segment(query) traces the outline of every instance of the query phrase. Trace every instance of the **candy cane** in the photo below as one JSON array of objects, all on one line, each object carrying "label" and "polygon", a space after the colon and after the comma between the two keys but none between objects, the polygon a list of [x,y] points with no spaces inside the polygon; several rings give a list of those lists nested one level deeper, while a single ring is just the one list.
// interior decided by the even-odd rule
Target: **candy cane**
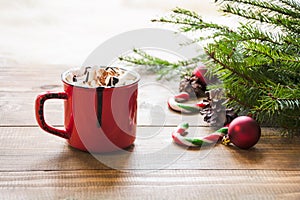
[{"label": "candy cane", "polygon": [[186,137],[182,136],[187,134],[186,130],[189,128],[189,124],[187,123],[182,123],[177,126],[177,128],[173,131],[172,136],[174,142],[180,145],[190,147],[199,147],[203,145],[205,145],[214,144],[222,139],[228,132],[228,127],[224,127],[219,129],[213,133],[201,138],[197,137]]},{"label": "candy cane", "polygon": [[208,102],[204,102],[202,101],[198,103],[194,104],[192,104],[182,103],[188,101],[190,98],[189,94],[185,92],[183,92],[173,97],[169,98],[168,103],[169,108],[171,108],[171,109],[179,112],[188,114],[198,112],[209,104]]}]

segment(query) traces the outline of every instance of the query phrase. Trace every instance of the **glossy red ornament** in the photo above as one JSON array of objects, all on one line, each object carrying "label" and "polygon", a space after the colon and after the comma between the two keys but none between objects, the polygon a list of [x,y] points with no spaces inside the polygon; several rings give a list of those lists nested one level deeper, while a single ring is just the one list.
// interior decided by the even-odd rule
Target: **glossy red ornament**
[{"label": "glossy red ornament", "polygon": [[204,76],[207,71],[207,68],[205,66],[201,65],[197,67],[196,67],[193,72],[193,76],[194,75],[198,78],[199,78],[202,83],[206,85],[207,85],[207,81],[208,82],[205,77],[206,76]]},{"label": "glossy red ornament", "polygon": [[217,82],[218,79],[214,76],[210,77],[204,74],[206,74],[208,70],[208,69],[205,65],[201,65],[197,67],[193,70],[193,75],[194,75],[199,78],[202,83],[206,85],[211,84]]},{"label": "glossy red ornament", "polygon": [[228,131],[228,136],[230,140],[230,142],[234,144],[236,146],[243,149],[248,149],[252,147],[259,141],[261,134],[261,129],[259,125],[255,120],[250,117],[246,116],[241,116],[236,118],[230,123]]}]

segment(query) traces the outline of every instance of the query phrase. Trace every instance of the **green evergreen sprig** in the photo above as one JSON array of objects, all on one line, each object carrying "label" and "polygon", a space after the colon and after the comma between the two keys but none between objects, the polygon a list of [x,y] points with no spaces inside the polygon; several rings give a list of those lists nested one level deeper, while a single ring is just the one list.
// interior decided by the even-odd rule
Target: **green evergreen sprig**
[{"label": "green evergreen sprig", "polygon": [[199,62],[201,59],[198,57],[192,58],[188,60],[180,60],[176,62],[171,62],[167,60],[151,55],[145,52],[144,50],[140,49],[133,49],[134,54],[135,52],[135,57],[129,56],[122,56],[118,58],[122,61],[123,61],[137,65],[143,65],[147,66],[149,70],[154,72],[160,75],[158,79],[160,79],[164,77],[171,77],[174,75],[178,75],[178,73],[182,73],[182,75],[196,67]]},{"label": "green evergreen sprig", "polygon": [[[175,24],[180,32],[205,32],[207,36],[199,36],[193,42],[203,41],[207,42],[204,48],[205,56],[201,55],[197,58],[193,59],[193,64],[202,61],[210,68],[211,72],[221,80],[226,92],[226,95],[229,100],[227,106],[233,107],[239,112],[245,114],[250,114],[258,120],[265,123],[278,126],[285,129],[291,135],[300,135],[300,15],[300,7],[299,2],[292,0],[223,0],[217,2],[224,14],[238,16],[241,20],[239,26],[235,27],[230,27],[215,23],[204,21],[201,16],[195,12],[180,8],[173,9],[171,14],[152,21],[170,24]],[[184,70],[190,65],[189,61],[172,62],[165,61],[141,51],[135,50],[141,57],[137,59],[127,57],[125,60],[137,64],[155,66],[159,68],[158,72],[164,76],[163,70],[166,74],[174,70]]]}]

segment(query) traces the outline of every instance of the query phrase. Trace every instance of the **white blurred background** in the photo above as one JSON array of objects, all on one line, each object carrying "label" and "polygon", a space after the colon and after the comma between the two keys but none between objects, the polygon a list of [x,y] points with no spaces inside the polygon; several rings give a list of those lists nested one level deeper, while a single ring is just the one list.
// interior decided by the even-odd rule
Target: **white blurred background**
[{"label": "white blurred background", "polygon": [[105,0],[107,1],[98,0],[0,0],[0,63],[13,62],[19,64],[29,65],[56,64],[72,65],[79,66],[91,52],[100,44],[104,41],[116,35],[126,31],[142,28],[151,27],[159,27],[164,28],[164,25],[150,22],[151,19],[160,17],[166,15],[172,8],[179,7],[190,9],[196,11],[205,18],[209,20],[218,20],[220,16],[215,5],[212,0],[191,0],[187,1],[173,0]]}]

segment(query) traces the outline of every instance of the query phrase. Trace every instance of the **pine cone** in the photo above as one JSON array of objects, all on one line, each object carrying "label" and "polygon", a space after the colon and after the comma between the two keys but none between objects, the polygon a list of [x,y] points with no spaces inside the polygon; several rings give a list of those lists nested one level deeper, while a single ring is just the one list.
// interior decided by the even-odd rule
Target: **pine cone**
[{"label": "pine cone", "polygon": [[217,100],[212,100],[210,103],[210,107],[201,111],[201,114],[204,114],[204,121],[208,122],[209,123],[213,126],[222,126],[225,124],[226,118],[225,114],[226,110],[225,106],[223,105],[224,101],[225,100],[219,100],[215,99]]},{"label": "pine cone", "polygon": [[223,90],[221,89],[214,89],[206,93],[208,100],[210,100],[210,106],[202,111],[201,110],[201,114],[205,115],[203,120],[209,123],[213,126],[223,126],[228,124],[234,119],[239,116],[234,112],[235,111],[231,108],[227,109],[224,104],[226,100],[223,97]]},{"label": "pine cone", "polygon": [[208,108],[200,112],[205,115],[204,117],[204,121],[205,121],[213,126],[224,126],[231,123],[238,115],[232,110],[234,109],[226,109],[221,111],[220,109],[215,109],[215,110],[211,108]]},{"label": "pine cone", "polygon": [[179,91],[182,92],[187,92],[191,97],[195,97],[200,98],[198,97],[203,97],[207,96],[205,94],[206,88],[206,84],[202,82],[199,78],[194,75],[190,76],[185,76],[180,82],[179,87]]}]

